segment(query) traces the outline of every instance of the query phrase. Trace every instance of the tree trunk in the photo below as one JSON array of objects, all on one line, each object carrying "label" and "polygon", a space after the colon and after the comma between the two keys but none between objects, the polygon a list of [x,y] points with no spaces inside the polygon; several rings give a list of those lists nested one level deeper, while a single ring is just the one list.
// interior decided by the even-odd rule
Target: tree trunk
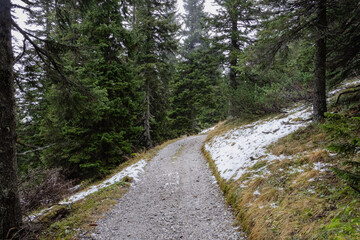
[{"label": "tree trunk", "polygon": [[[236,70],[233,68],[237,66],[238,51],[239,49],[238,40],[237,33],[238,35],[237,16],[232,18],[231,23],[232,28],[231,33],[231,47],[229,55],[230,72],[229,73],[229,83],[231,91],[232,92],[236,90],[238,86]],[[229,102],[229,107],[228,116],[232,118],[235,114],[234,109],[234,100],[232,95],[230,95]]]},{"label": "tree trunk", "polygon": [[147,148],[153,148],[153,143],[151,137],[151,131],[150,122],[151,118],[150,103],[151,105],[150,98],[150,82],[147,78],[146,83],[146,99],[145,97],[146,104],[145,121],[144,125],[144,129],[145,133],[144,132],[145,139],[145,143]]},{"label": "tree trunk", "polygon": [[9,232],[13,233],[21,228],[22,220],[18,191],[17,170],[16,150],[15,113],[14,87],[13,64],[13,55],[11,41],[11,5],[10,0],[0,0],[0,238],[4,240]]},{"label": "tree trunk", "polygon": [[327,110],[326,101],[326,39],[327,22],[326,13],[326,0],[318,0],[317,13],[317,24],[318,37],[315,44],[316,49],[315,49],[314,72],[314,84],[313,107],[313,122],[319,122],[324,119],[324,114]]}]

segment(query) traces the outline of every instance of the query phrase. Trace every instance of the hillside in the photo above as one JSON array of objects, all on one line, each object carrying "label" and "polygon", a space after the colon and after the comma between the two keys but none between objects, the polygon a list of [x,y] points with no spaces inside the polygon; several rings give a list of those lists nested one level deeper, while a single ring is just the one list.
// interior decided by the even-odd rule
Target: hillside
[{"label": "hillside", "polygon": [[[309,120],[311,109],[305,105],[301,105],[294,108],[285,110],[282,114],[273,116],[247,124],[225,123],[209,135],[207,142],[203,149],[227,199],[228,203],[232,205],[236,213],[238,223],[248,232],[250,239],[360,239],[359,215],[360,211],[359,194],[356,190],[358,175],[358,168],[344,165],[347,160],[359,163],[358,144],[354,145],[355,150],[350,153],[338,151],[331,147],[333,143],[346,142],[343,137],[335,137],[331,129],[336,131],[337,135],[346,132],[354,138],[358,139],[358,125],[343,124],[339,121],[333,122],[330,114],[325,123],[314,125]],[[359,109],[357,92],[353,88],[358,82],[350,82],[331,92],[329,101],[332,109],[347,119],[352,119]],[[350,108],[340,104],[335,106],[336,97],[343,92],[350,92],[354,94],[343,101],[347,104],[352,103]]]}]

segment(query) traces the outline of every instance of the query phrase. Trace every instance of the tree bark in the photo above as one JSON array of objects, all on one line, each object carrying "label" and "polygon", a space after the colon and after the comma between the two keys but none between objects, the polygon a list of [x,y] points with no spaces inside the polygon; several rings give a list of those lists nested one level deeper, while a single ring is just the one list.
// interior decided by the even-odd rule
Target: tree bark
[{"label": "tree bark", "polygon": [[151,116],[151,111],[150,90],[150,82],[147,78],[146,83],[146,100],[145,98],[146,104],[145,120],[144,127],[145,132],[144,134],[145,138],[145,142],[146,146],[148,149],[153,148],[153,144],[151,136],[151,128],[150,124]]},{"label": "tree bark", "polygon": [[[235,91],[236,90],[238,86],[237,79],[237,73],[234,67],[236,67],[238,62],[237,58],[239,47],[237,34],[238,34],[237,16],[233,16],[231,20],[231,46],[229,56],[230,71],[229,72],[229,83],[231,91]],[[229,107],[228,116],[232,118],[235,114],[234,109],[234,101],[233,96],[230,96],[229,101]]]},{"label": "tree bark", "polygon": [[317,9],[317,19],[316,28],[317,26],[318,36],[315,45],[314,73],[314,84],[313,107],[313,122],[321,122],[324,118],[324,114],[327,110],[326,101],[326,50],[327,52],[326,45],[327,17],[326,16],[326,0],[318,0]]},{"label": "tree bark", "polygon": [[10,0],[0,0],[0,238],[3,239],[12,235],[7,236],[8,233],[12,233],[21,228],[22,220],[18,190],[17,171],[16,148],[16,133],[14,87],[13,62],[13,55],[11,41],[11,5]]}]

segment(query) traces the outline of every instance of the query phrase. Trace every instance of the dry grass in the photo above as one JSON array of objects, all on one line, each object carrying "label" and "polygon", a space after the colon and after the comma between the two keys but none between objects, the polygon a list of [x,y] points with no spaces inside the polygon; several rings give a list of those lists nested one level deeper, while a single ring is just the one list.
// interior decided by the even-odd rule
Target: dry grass
[{"label": "dry grass", "polygon": [[326,134],[322,132],[315,126],[312,125],[307,127],[285,137],[281,139],[277,142],[270,145],[268,148],[273,154],[278,156],[282,154],[288,156],[297,154],[302,153],[306,151],[311,151],[316,149],[320,146],[325,146],[328,141]]},{"label": "dry grass", "polygon": [[91,231],[96,225],[96,221],[103,217],[105,213],[111,209],[113,205],[117,203],[118,199],[122,197],[128,189],[129,183],[123,181],[100,190],[84,199],[74,203],[75,204],[61,206],[57,206],[46,214],[40,217],[40,222],[47,228],[39,233],[39,238],[44,240],[57,239],[76,239],[79,234],[85,234]]},{"label": "dry grass", "polygon": [[[345,186],[341,180],[335,177],[331,171],[322,171],[315,170],[313,164],[318,162],[335,164],[341,160],[330,157],[328,152],[324,147],[328,141],[326,135],[315,126],[309,126],[271,145],[272,153],[277,155],[284,154],[290,158],[269,162],[262,161],[256,164],[237,181],[226,181],[221,178],[210,155],[205,151],[206,156],[225,195],[228,203],[232,205],[237,217],[237,222],[248,234],[249,239],[271,240],[276,239],[353,239],[360,234],[356,230],[360,230],[360,217],[356,220],[358,225],[352,225],[350,220],[345,217],[350,215],[353,220],[360,214],[360,205],[358,201],[354,202],[354,196],[349,196],[349,187]],[[260,175],[258,169],[265,165],[270,174]],[[353,206],[351,211],[345,212],[350,202]],[[350,224],[351,226],[345,228],[346,224]],[[336,237],[342,235],[346,237]]]}]

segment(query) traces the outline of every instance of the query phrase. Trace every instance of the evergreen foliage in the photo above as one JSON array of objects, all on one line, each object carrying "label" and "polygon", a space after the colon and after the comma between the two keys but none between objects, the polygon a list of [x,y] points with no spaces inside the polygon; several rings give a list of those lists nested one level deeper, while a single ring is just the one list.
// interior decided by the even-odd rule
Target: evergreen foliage
[{"label": "evergreen foliage", "polygon": [[252,41],[250,36],[256,25],[256,20],[255,16],[257,12],[257,8],[255,6],[253,1],[249,0],[217,0],[215,1],[220,7],[217,15],[214,15],[211,21],[212,22],[213,30],[217,33],[214,38],[214,41],[217,47],[225,55],[225,65],[228,69],[229,89],[229,103],[228,116],[233,117],[240,116],[240,113],[235,111],[236,105],[235,101],[237,101],[236,96],[236,90],[244,83],[239,81],[239,74],[236,67],[238,67],[239,61],[239,55],[241,55],[246,46],[248,46]]},{"label": "evergreen foliage", "polygon": [[173,69],[171,61],[177,48],[176,34],[178,29],[175,19],[176,10],[175,5],[176,1],[172,0],[155,0],[147,1],[142,0],[134,2],[134,9],[132,26],[134,33],[137,37],[136,42],[136,48],[134,49],[133,58],[135,65],[137,78],[141,85],[141,90],[145,95],[143,100],[141,121],[144,129],[143,133],[140,137],[140,143],[147,148],[151,148],[165,139],[169,137],[169,124],[167,116],[167,112],[169,108],[169,82],[173,73]]},{"label": "evergreen foliage", "polygon": [[331,138],[331,142],[327,148],[331,151],[344,155],[348,160],[342,163],[343,165],[341,168],[337,167],[332,168],[336,175],[341,178],[345,180],[353,189],[360,193],[360,162],[356,154],[358,152],[360,145],[360,116],[347,116],[342,114],[336,113],[326,113],[326,121],[321,127],[329,134]]},{"label": "evergreen foliage", "polygon": [[138,92],[140,85],[134,77],[134,72],[127,56],[128,54],[126,47],[132,36],[122,24],[126,17],[126,6],[119,5],[118,1],[110,0],[101,3],[90,1],[83,5],[83,12],[66,12],[71,6],[71,2],[65,2],[58,10],[58,21],[62,21],[64,16],[75,21],[66,23],[53,34],[64,44],[75,47],[63,51],[61,55],[64,66],[70,76],[86,88],[85,92],[59,84],[53,84],[47,98],[50,104],[47,110],[47,115],[43,122],[43,127],[42,131],[47,141],[57,143],[44,152],[44,158],[52,166],[62,166],[74,177],[89,176],[95,177],[103,174],[123,161],[125,156],[131,154],[138,134],[141,129],[137,124],[137,117],[139,113],[140,96]]},{"label": "evergreen foliage", "polygon": [[193,134],[217,122],[225,117],[226,101],[224,86],[220,70],[220,60],[218,52],[210,46],[208,31],[205,24],[206,16],[204,12],[204,1],[194,0],[189,0],[184,2],[184,7],[186,12],[183,18],[185,23],[184,36],[184,42],[181,51],[181,57],[177,66],[177,71],[172,84],[172,94],[171,101],[172,109],[170,116],[172,119],[172,129],[176,131],[175,135],[188,134]]}]

